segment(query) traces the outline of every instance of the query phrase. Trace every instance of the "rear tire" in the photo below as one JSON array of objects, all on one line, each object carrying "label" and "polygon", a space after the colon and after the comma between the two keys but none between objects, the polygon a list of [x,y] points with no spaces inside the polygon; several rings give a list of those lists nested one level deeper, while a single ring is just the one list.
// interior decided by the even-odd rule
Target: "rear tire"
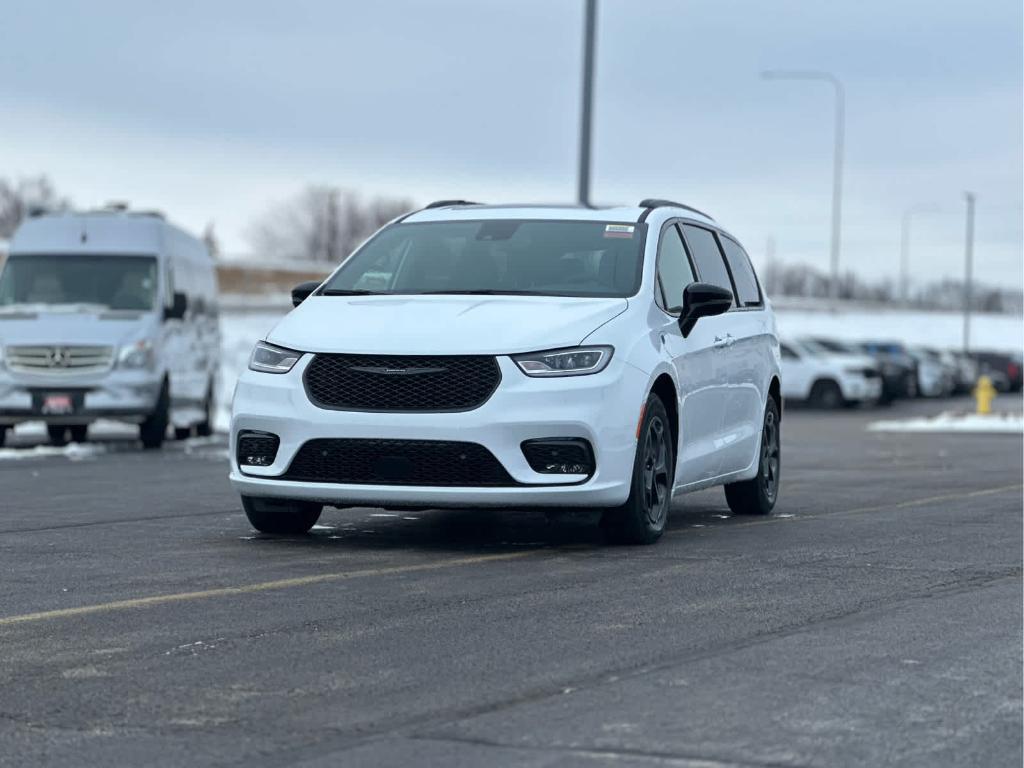
[{"label": "rear tire", "polygon": [[660,538],[666,526],[671,500],[674,477],[674,448],[671,429],[666,409],[660,397],[652,393],[648,397],[640,428],[633,468],[629,498],[622,506],[604,511],[601,522],[610,541],[619,544],[652,544]]},{"label": "rear tire", "polygon": [[140,425],[139,430],[140,438],[145,449],[157,449],[161,447],[165,438],[169,422],[170,400],[167,381],[165,381],[162,387],[153,412]]},{"label": "rear tire", "polygon": [[175,439],[180,441],[185,440],[191,437],[192,433],[192,427],[175,427],[174,432]]},{"label": "rear tire", "polygon": [[2,448],[5,444],[8,427],[6,426],[0,426],[0,448]]},{"label": "rear tire", "polygon": [[242,496],[242,504],[247,517],[253,528],[263,533],[278,535],[298,535],[307,533],[316,523],[322,513],[322,505],[312,502],[270,499]]},{"label": "rear tire", "polygon": [[842,392],[839,386],[835,381],[827,379],[816,381],[812,388],[809,399],[812,405],[819,408],[828,409],[836,409],[842,407],[845,402]]},{"label": "rear tire", "polygon": [[47,427],[48,438],[51,445],[57,447],[62,447],[67,445],[68,441],[68,427],[65,425],[57,425],[49,424]]},{"label": "rear tire", "polygon": [[757,475],[749,480],[725,485],[725,495],[730,510],[736,515],[767,515],[771,513],[777,500],[780,480],[781,457],[780,450],[780,422],[778,406],[773,397],[769,397],[766,405]]},{"label": "rear tire", "polygon": [[88,431],[88,425],[74,425],[69,427],[70,437],[71,441],[77,443],[83,443],[87,441]]}]

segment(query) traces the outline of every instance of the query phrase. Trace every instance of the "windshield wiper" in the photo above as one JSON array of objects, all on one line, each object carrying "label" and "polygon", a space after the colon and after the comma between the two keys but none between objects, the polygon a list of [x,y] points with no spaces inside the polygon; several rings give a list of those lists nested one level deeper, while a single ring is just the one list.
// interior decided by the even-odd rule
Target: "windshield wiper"
[{"label": "windshield wiper", "polygon": [[387,295],[387,292],[373,291],[365,289],[324,289],[318,294],[325,296],[350,296],[373,295]]}]

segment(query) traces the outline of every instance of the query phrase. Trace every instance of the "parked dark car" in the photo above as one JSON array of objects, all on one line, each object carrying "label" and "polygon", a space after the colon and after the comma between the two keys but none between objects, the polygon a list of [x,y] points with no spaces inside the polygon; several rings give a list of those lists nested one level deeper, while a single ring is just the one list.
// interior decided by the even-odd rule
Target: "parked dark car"
[{"label": "parked dark car", "polygon": [[968,354],[976,361],[978,368],[978,374],[989,376],[997,390],[1013,392],[1021,391],[1024,380],[1024,369],[1021,353],[1009,353],[993,351],[974,351]]},{"label": "parked dark car", "polygon": [[916,365],[911,357],[904,350],[903,354],[879,351],[883,344],[876,343],[858,344],[825,337],[813,337],[814,342],[832,352],[842,354],[867,354],[877,361],[882,378],[882,392],[879,404],[889,404],[898,398],[913,397],[917,395],[917,384]]}]

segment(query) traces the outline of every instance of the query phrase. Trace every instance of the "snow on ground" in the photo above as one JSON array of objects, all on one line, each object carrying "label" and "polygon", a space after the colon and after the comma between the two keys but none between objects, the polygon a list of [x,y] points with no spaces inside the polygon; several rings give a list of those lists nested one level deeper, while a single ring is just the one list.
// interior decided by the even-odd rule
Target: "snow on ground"
[{"label": "snow on ground", "polygon": [[236,312],[223,312],[221,318],[222,356],[216,401],[217,409],[214,420],[214,430],[227,432],[230,421],[230,406],[237,377],[246,369],[251,351],[256,342],[263,339],[287,311],[283,309],[279,311],[267,310]]},{"label": "snow on ground", "polygon": [[984,433],[993,433],[1018,434],[1024,432],[1024,414],[1019,413],[973,414],[953,413],[947,412],[934,417],[899,420],[884,420],[873,422],[868,427],[869,431],[931,433],[939,432]]},{"label": "snow on ground", "polygon": [[106,447],[101,444],[88,443],[84,444],[72,443],[63,447],[55,447],[47,445],[39,445],[29,448],[0,448],[0,460],[14,460],[53,456],[62,456],[72,461],[79,461],[92,458],[106,452]]},{"label": "snow on ground", "polygon": [[[783,337],[826,336],[850,341],[869,340],[895,340],[910,344],[929,346],[946,349],[960,349],[963,345],[963,314],[953,312],[929,312],[874,307],[870,308],[842,309],[834,313],[826,308],[819,309],[775,308],[779,332]],[[1024,346],[1024,320],[1021,316],[1001,314],[973,314],[971,321],[971,348],[978,349],[1020,351]]]}]

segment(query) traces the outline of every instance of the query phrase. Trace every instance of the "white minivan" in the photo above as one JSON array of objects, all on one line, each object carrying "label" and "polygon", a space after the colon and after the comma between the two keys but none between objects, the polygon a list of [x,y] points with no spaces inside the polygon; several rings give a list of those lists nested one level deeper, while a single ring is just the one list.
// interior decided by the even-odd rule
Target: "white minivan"
[{"label": "white minivan", "polygon": [[300,286],[292,293],[296,307],[257,345],[235,391],[231,427],[231,477],[252,526],[267,533],[304,533],[316,522],[324,506],[597,508],[613,541],[651,543],[662,534],[673,495],[724,484],[729,505],[737,513],[769,514],[777,499],[780,474],[780,361],[775,319],[746,254],[736,239],[699,211],[671,201],[645,200],[635,207],[488,206],[445,200],[390,223],[363,244],[323,283]]},{"label": "white minivan", "polygon": [[160,213],[131,211],[121,205],[88,213],[58,213],[31,217],[16,230],[0,276],[0,444],[8,428],[22,421],[44,421],[53,444],[86,440],[88,425],[100,417],[138,424],[140,438],[146,448],[160,447],[170,426],[177,437],[210,433],[220,344],[215,266],[203,242],[164,220]]}]

